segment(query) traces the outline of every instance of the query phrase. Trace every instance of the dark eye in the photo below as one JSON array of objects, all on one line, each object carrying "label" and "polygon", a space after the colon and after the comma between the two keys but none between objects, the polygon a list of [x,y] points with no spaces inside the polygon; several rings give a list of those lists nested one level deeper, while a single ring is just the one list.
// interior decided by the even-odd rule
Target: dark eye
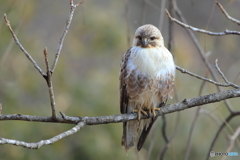
[{"label": "dark eye", "polygon": [[142,39],[143,38],[139,36],[138,38],[141,42]]},{"label": "dark eye", "polygon": [[149,39],[154,40],[156,39],[156,37],[152,37]]}]

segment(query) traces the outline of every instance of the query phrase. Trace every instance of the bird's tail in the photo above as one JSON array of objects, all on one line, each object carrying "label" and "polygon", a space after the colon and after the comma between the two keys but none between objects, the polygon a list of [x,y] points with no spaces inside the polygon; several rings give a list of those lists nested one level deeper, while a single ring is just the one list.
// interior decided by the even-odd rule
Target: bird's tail
[{"label": "bird's tail", "polygon": [[125,149],[127,152],[131,147],[135,146],[136,141],[138,136],[139,127],[139,123],[141,123],[137,120],[133,120],[135,121],[131,121],[125,122],[123,124],[123,132],[122,141],[122,145]]}]

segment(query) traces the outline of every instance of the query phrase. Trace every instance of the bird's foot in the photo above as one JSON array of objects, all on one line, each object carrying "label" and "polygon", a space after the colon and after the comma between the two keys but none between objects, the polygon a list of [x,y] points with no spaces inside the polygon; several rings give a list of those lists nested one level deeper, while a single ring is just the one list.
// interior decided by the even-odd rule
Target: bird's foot
[{"label": "bird's foot", "polygon": [[140,120],[141,114],[142,113],[144,115],[148,115],[147,112],[140,108],[141,109],[134,110],[132,111],[138,114],[138,120]]},{"label": "bird's foot", "polygon": [[153,114],[154,118],[156,115],[156,113],[155,112],[160,110],[160,108],[158,108],[152,107],[149,111],[149,115],[152,114]]}]

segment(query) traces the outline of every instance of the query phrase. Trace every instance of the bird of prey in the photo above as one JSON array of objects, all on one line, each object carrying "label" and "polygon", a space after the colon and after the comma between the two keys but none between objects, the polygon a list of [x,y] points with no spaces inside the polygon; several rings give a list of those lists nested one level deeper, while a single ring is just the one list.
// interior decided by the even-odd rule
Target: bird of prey
[{"label": "bird of prey", "polygon": [[[123,122],[122,146],[127,150],[136,145],[136,141],[138,141],[137,147],[138,151],[140,151],[154,122],[157,119],[155,111],[160,110],[160,108],[166,104],[167,99],[172,97],[175,74],[175,66],[174,61],[172,55],[164,45],[164,41],[160,31],[154,26],[150,24],[146,24],[138,28],[135,33],[132,46],[123,56],[121,64],[120,77],[119,76],[120,84],[120,110],[122,114],[127,113],[133,112],[137,112],[138,116],[138,120]],[[144,120],[140,120],[141,114],[147,115],[154,114],[153,118],[146,119]]]}]

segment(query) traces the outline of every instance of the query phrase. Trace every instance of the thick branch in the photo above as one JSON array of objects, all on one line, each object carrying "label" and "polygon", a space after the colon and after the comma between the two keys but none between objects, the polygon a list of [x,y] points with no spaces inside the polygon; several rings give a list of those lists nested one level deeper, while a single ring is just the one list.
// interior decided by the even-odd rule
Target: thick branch
[{"label": "thick branch", "polygon": [[[80,122],[85,122],[87,126],[88,125],[96,125],[101,124],[116,123],[128,121],[137,119],[137,114],[135,113],[128,113],[130,114],[111,115],[107,116],[91,117],[74,117],[66,116],[65,114],[64,118],[59,118],[59,117],[55,120],[50,117],[34,116],[17,114],[9,115],[1,115],[0,117],[0,121],[5,120],[20,120],[25,121],[44,122],[63,123],[76,124]],[[223,91],[216,93],[211,94],[198,97],[191,99],[185,99],[181,102],[174,104],[168,105],[162,108],[161,109],[161,110],[156,112],[157,117],[158,116],[162,116],[162,115],[171,113],[191,108],[197,106],[218,102],[227,99],[238,97],[240,97],[240,89],[233,89],[231,90]],[[153,115],[149,116],[142,116],[141,119],[145,119],[151,117],[153,117]]]},{"label": "thick branch", "polygon": [[84,125],[84,124],[85,123],[81,122],[76,125],[76,126],[69,130],[58,135],[53,137],[53,138],[45,140],[42,140],[36,143],[29,143],[21,141],[14,140],[12,139],[0,138],[0,144],[10,144],[18,146],[20,146],[31,149],[37,149],[44,145],[48,145],[56,142],[61,139],[71,135],[75,133],[81,129]]}]

